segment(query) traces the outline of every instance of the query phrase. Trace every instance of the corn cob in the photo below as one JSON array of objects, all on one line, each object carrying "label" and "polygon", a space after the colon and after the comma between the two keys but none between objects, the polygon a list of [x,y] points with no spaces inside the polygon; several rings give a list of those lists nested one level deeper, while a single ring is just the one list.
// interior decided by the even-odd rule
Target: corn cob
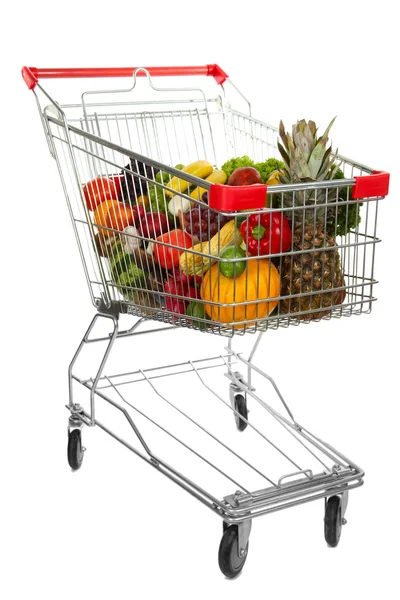
[{"label": "corn cob", "polygon": [[[233,220],[225,224],[216,235],[207,242],[200,243],[182,253],[180,257],[180,269],[187,275],[203,275],[214,263],[226,247],[233,245],[240,245],[243,240],[242,235],[235,225],[235,221]],[[215,257],[214,259],[203,255],[211,255]],[[200,253],[195,255],[194,251]]]}]

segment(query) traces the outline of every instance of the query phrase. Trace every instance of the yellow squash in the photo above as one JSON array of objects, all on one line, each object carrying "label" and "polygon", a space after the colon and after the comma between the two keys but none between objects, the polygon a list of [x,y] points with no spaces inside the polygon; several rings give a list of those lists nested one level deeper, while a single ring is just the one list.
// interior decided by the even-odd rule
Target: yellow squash
[{"label": "yellow squash", "polygon": [[[204,307],[206,312],[214,322],[233,323],[244,322],[248,325],[252,325],[255,321],[268,316],[278,304],[278,300],[268,300],[280,296],[280,276],[275,266],[271,261],[264,259],[247,260],[246,269],[240,277],[234,278],[226,278],[220,273],[218,264],[214,265],[204,276],[201,288],[201,298],[207,302],[213,302],[217,304],[205,304]],[[249,304],[239,304],[237,303],[249,302]],[[244,327],[243,323],[236,327]]]}]

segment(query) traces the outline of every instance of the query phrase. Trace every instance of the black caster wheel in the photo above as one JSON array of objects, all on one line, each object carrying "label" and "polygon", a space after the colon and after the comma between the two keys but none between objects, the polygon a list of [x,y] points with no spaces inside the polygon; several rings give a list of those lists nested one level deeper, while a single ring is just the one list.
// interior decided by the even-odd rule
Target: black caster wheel
[{"label": "black caster wheel", "polygon": [[77,470],[81,467],[83,459],[84,451],[82,446],[81,433],[81,429],[74,429],[68,433],[68,448],[67,453],[69,466],[70,466],[72,470]]},{"label": "black caster wheel", "polygon": [[242,556],[238,556],[238,528],[232,525],[225,528],[220,545],[218,559],[220,569],[225,576],[230,579],[234,578],[239,575],[245,563],[248,552],[248,541]]},{"label": "black caster wheel", "polygon": [[342,515],[341,498],[338,496],[331,496],[326,503],[325,510],[324,529],[325,539],[329,547],[336,547],[338,544],[340,539],[342,527]]},{"label": "black caster wheel", "polygon": [[239,414],[235,414],[235,420],[238,431],[243,431],[247,428],[248,423],[239,417],[239,415],[243,417],[244,419],[248,420],[248,414],[246,397],[241,394],[236,394],[234,398],[234,408]]}]

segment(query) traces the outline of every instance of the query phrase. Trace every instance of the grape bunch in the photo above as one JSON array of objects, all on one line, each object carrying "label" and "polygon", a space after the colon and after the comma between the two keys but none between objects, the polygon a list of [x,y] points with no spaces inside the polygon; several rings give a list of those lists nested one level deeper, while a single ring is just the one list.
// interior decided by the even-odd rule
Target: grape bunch
[{"label": "grape bunch", "polygon": [[202,241],[210,240],[223,226],[228,221],[225,217],[211,210],[206,206],[197,206],[184,214],[184,220],[186,232]]}]

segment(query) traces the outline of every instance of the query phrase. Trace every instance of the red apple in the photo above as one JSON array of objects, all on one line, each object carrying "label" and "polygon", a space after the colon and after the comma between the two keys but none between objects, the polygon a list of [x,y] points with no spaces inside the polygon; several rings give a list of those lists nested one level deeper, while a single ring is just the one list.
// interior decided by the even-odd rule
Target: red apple
[{"label": "red apple", "polygon": [[255,168],[251,167],[243,167],[241,168],[237,168],[231,175],[228,180],[228,185],[234,186],[238,186],[258,184],[262,184],[262,180],[259,172]]}]

